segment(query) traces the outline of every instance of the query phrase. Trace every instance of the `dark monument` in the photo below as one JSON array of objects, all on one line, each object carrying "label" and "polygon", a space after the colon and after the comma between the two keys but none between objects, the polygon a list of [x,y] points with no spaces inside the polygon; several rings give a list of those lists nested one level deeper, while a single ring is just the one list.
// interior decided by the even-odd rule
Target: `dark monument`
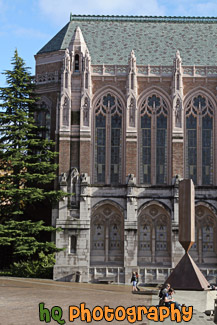
[{"label": "dark monument", "polygon": [[209,285],[208,281],[206,279],[201,272],[191,257],[188,253],[195,240],[195,213],[194,190],[194,185],[192,180],[188,179],[180,181],[179,186],[179,241],[185,250],[185,255],[184,255],[166,281],[166,283],[170,283],[173,288],[183,290],[207,290]]}]

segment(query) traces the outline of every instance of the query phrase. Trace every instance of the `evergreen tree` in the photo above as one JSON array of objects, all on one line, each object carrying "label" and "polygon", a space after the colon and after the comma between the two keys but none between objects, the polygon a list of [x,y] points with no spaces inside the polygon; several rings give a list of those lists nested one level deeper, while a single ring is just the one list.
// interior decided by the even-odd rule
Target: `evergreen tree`
[{"label": "evergreen tree", "polygon": [[[32,222],[28,220],[22,221],[17,221],[11,220],[4,223],[5,224],[0,224],[0,246],[3,251],[10,255],[10,269],[6,271],[8,275],[27,277],[52,277],[52,269],[55,262],[54,254],[62,249],[58,249],[53,242],[47,242],[42,240],[47,231],[48,232],[60,231],[60,228],[57,229],[50,226],[44,226],[44,221]],[[9,267],[6,263],[5,267]]]},{"label": "evergreen tree", "polygon": [[0,105],[1,109],[0,116],[0,169],[1,173],[0,182],[0,220],[7,218],[15,218],[18,220],[23,213],[27,205],[31,205],[42,200],[47,199],[50,201],[57,201],[64,194],[59,191],[47,190],[47,184],[51,184],[56,175],[57,166],[54,162],[56,154],[53,149],[54,145],[52,141],[42,137],[43,126],[38,126],[35,120],[35,115],[38,111],[36,103],[38,99],[35,94],[35,85],[32,77],[25,66],[24,61],[18,56],[17,49],[12,60],[13,70],[7,70],[3,73],[6,75],[6,81],[9,87],[0,88]]},{"label": "evergreen tree", "polygon": [[[43,269],[41,262],[46,259],[50,266],[54,264],[54,253],[58,250],[53,243],[47,242],[40,240],[40,232],[44,237],[45,232],[54,231],[55,228],[42,226],[44,225],[40,222],[33,223],[27,220],[26,212],[30,206],[32,207],[36,206],[38,202],[45,200],[51,202],[57,202],[65,193],[53,190],[51,186],[52,182],[56,176],[57,164],[53,163],[57,154],[53,151],[54,143],[50,140],[43,137],[44,127],[37,124],[35,119],[39,109],[36,104],[38,99],[35,93],[35,86],[33,78],[30,74],[22,58],[19,57],[16,49],[12,61],[13,70],[5,70],[7,87],[0,88],[0,236],[1,256],[7,251],[9,258],[2,266],[8,266],[8,263],[15,262],[13,269],[21,270],[24,263],[31,274],[40,265]],[[32,219],[31,215],[28,215],[28,219]],[[41,219],[45,218],[42,214]]]}]

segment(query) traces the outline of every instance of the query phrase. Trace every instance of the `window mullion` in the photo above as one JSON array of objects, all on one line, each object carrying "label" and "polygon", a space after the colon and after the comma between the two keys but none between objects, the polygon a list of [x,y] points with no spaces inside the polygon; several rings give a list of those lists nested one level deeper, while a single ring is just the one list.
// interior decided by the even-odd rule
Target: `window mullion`
[{"label": "window mullion", "polygon": [[203,115],[199,114],[197,116],[197,172],[197,183],[198,185],[202,185],[202,131],[202,116]]},{"label": "window mullion", "polygon": [[151,184],[154,185],[156,184],[156,114],[152,114],[151,123]]},{"label": "window mullion", "polygon": [[111,176],[111,113],[110,106],[108,106],[108,110],[106,116],[106,184],[110,184]]}]

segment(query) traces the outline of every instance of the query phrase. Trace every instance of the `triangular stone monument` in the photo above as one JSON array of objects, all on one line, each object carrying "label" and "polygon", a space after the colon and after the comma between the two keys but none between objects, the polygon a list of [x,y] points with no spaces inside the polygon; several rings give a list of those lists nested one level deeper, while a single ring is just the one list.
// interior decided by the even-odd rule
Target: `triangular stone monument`
[{"label": "triangular stone monument", "polygon": [[179,289],[182,290],[204,290],[208,289],[209,284],[208,282],[195,263],[189,254],[189,253],[186,252],[169,277],[166,281],[166,283],[170,283],[171,287],[177,290]]},{"label": "triangular stone monument", "polygon": [[188,252],[195,240],[195,220],[194,185],[192,180],[188,179],[179,182],[179,240],[181,244],[185,250],[185,254],[168,278],[165,283],[170,283],[171,287],[175,289],[186,290],[207,290],[209,285],[208,281],[206,279],[197,266],[191,257]]}]

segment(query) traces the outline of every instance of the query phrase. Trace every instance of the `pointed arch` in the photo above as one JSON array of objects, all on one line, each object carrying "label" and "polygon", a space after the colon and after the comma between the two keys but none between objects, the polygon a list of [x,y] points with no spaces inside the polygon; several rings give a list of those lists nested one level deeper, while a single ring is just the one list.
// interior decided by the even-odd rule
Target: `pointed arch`
[{"label": "pointed arch", "polygon": [[194,183],[198,185],[210,185],[215,184],[216,180],[214,177],[215,173],[216,158],[214,150],[215,146],[215,132],[216,116],[215,112],[216,108],[216,100],[211,92],[201,87],[198,87],[187,94],[184,101],[184,120],[185,144],[184,148],[186,157],[184,169],[185,169],[185,177],[193,179]]},{"label": "pointed arch", "polygon": [[206,264],[207,265],[217,265],[217,244],[216,240],[217,234],[217,218],[216,209],[211,205],[204,202],[196,202],[195,213],[195,242],[191,249],[191,255],[194,260],[200,265]]},{"label": "pointed arch", "polygon": [[96,205],[94,207],[92,210],[91,223],[91,240],[90,265],[115,265],[122,266],[124,262],[124,215],[120,212],[120,207],[114,204],[107,200]]},{"label": "pointed arch", "polygon": [[213,105],[214,107],[216,104],[216,100],[215,96],[210,90],[200,86],[189,91],[184,97],[184,102],[183,100],[184,108],[186,107],[186,103],[188,102],[190,98],[195,97],[199,95],[201,95],[205,96],[209,98]]},{"label": "pointed arch", "polygon": [[102,200],[96,203],[92,208],[92,214],[94,214],[97,209],[101,208],[101,207],[106,205],[110,205],[115,209],[116,209],[118,213],[123,214],[124,214],[124,207],[123,207],[118,203],[110,199],[104,199],[106,200]]},{"label": "pointed arch", "polygon": [[96,104],[96,103],[99,99],[101,97],[107,93],[109,92],[115,96],[119,97],[120,100],[122,105],[125,106],[125,97],[122,91],[110,85],[107,85],[102,87],[96,91],[93,97],[92,102],[93,108]]},{"label": "pointed arch", "polygon": [[93,149],[93,159],[94,163],[92,172],[93,176],[93,182],[103,184],[121,184],[124,179],[124,135],[125,107],[123,99],[118,92],[110,87],[107,87],[96,94],[93,100],[92,136],[92,140],[94,144]]},{"label": "pointed arch", "polygon": [[152,94],[155,94],[159,96],[162,96],[166,102],[168,106],[168,107],[172,107],[172,103],[171,98],[166,91],[165,92],[162,88],[155,86],[151,86],[142,91],[139,97],[138,102],[138,107],[141,107],[143,100]]},{"label": "pointed arch", "polygon": [[150,201],[141,206],[138,212],[138,264],[142,266],[161,265],[163,258],[165,264],[170,265],[171,263],[171,219],[170,214],[163,204],[157,201]]},{"label": "pointed arch", "polygon": [[144,184],[149,184],[153,185],[158,184],[168,184],[171,180],[171,138],[170,136],[171,132],[171,111],[172,103],[167,93],[157,87],[152,87],[143,91],[139,98],[138,105],[139,110],[138,119],[138,132],[139,136],[138,145],[139,160],[138,158],[139,183]]}]

